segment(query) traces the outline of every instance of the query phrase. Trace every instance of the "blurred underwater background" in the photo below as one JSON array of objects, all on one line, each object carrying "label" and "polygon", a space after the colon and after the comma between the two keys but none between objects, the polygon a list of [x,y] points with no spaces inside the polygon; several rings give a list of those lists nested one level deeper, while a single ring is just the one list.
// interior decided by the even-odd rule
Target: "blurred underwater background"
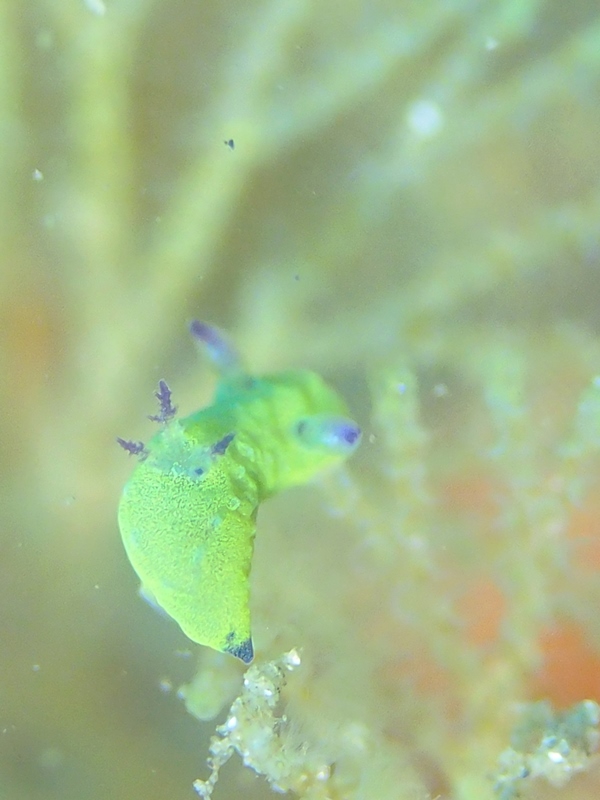
[{"label": "blurred underwater background", "polygon": [[[0,799],[5,800],[182,800],[199,796],[261,800],[280,790],[314,800],[465,800],[592,797],[600,788],[597,756],[600,689],[600,10],[592,0],[251,0],[230,3],[187,0],[0,0],[0,237],[2,506],[1,517]],[[216,378],[195,351],[185,328],[196,317],[227,329],[253,373],[298,367],[316,370],[343,394],[363,430],[363,443],[347,467],[261,505],[251,580],[251,606],[257,658],[245,677],[241,662],[197,646],[142,602],[115,523],[119,494],[134,464],[114,438],[147,439],[158,379],[166,379],[183,414],[210,403]]]}]

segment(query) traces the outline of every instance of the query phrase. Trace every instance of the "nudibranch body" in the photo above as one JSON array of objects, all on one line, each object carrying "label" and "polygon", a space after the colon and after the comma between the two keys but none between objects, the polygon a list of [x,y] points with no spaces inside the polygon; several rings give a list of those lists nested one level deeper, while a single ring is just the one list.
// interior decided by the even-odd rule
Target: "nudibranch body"
[{"label": "nudibranch body", "polygon": [[322,470],[341,462],[359,445],[360,429],[348,416],[343,400],[315,373],[299,369],[256,378],[245,373],[233,348],[216,328],[194,321],[190,330],[221,373],[214,404],[177,420],[167,384],[161,380],[156,396],[160,405],[159,414],[150,418],[162,425],[158,433],[146,444],[118,440],[121,445],[140,459],[122,493],[118,517],[122,539],[130,561],[142,582],[141,593],[176,620],[186,635],[195,642],[235,655],[247,664],[253,659],[249,606],[249,577],[258,504],[283,489],[306,482]]}]

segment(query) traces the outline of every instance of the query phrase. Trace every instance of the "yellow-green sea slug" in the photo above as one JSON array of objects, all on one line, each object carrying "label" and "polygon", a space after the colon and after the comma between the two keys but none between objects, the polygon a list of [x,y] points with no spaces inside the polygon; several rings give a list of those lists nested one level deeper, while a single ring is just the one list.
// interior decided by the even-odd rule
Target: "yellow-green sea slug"
[{"label": "yellow-green sea slug", "polygon": [[298,369],[255,378],[244,371],[236,352],[218,329],[196,320],[189,326],[194,339],[203,347],[220,374],[214,404],[178,419],[167,384],[161,380],[156,395],[160,407],[153,419],[161,428],[148,443],[116,440],[139,460],[123,491],[118,512],[119,527],[128,558],[140,578],[142,595],[172,616],[191,640],[251,663],[254,653],[251,635],[249,605],[249,579],[258,504],[286,487],[305,483],[322,470],[343,461],[357,448],[361,434],[358,425],[348,418],[344,401],[313,372]]}]

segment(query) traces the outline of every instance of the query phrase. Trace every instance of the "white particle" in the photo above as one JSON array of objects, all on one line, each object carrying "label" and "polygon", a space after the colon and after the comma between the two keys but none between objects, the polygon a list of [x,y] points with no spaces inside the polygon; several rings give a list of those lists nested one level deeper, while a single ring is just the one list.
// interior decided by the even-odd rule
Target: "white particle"
[{"label": "white particle", "polygon": [[442,113],[439,105],[431,101],[422,99],[412,103],[407,110],[406,119],[407,124],[411,131],[420,137],[426,139],[431,138],[439,133],[443,126],[444,121]]},{"label": "white particle", "polygon": [[101,0],[84,0],[84,3],[89,10],[93,13],[99,16],[105,15],[107,9],[105,3]]},{"label": "white particle", "polygon": [[233,730],[238,726],[238,721],[237,716],[233,715],[227,720],[226,725],[226,727],[228,731],[232,731]]},{"label": "white particle", "polygon": [[32,176],[33,180],[38,182],[43,180],[44,176],[42,172],[38,169],[37,168],[33,170]]},{"label": "white particle", "polygon": [[296,649],[293,649],[284,656],[284,664],[290,669],[298,667],[301,663],[301,657]]}]

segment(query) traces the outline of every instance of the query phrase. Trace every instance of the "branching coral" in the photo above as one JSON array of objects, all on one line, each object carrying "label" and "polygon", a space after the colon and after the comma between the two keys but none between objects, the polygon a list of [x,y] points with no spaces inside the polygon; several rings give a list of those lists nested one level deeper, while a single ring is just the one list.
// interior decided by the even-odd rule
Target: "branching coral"
[{"label": "branching coral", "polygon": [[[199,796],[207,798],[212,796],[221,768],[236,751],[246,765],[265,778],[275,792],[291,792],[310,800],[335,800],[339,798],[369,796],[374,790],[380,798],[415,798],[424,797],[417,780],[411,781],[408,765],[396,776],[385,747],[364,726],[348,724],[337,732],[337,740],[310,742],[280,708],[287,674],[301,666],[300,654],[293,649],[276,660],[250,667],[244,677],[243,691],[231,706],[225,723],[217,728],[217,735],[212,738],[208,763],[211,773],[207,780],[195,780],[194,787]],[[331,761],[335,747],[344,749],[344,758],[349,762],[340,768],[344,760]]]},{"label": "branching coral", "polygon": [[325,781],[329,778],[329,766],[323,763],[315,769],[308,766],[310,758],[301,743],[292,742],[286,716],[275,716],[286,674],[300,665],[301,659],[296,651],[290,651],[278,660],[249,668],[245,675],[243,692],[231,706],[225,723],[217,729],[217,736],[211,740],[210,778],[206,781],[197,780],[193,786],[201,797],[211,797],[220,769],[235,751],[239,753],[245,765],[266,776],[274,789],[281,792],[292,790],[300,791],[304,794],[315,794],[307,785]]}]

